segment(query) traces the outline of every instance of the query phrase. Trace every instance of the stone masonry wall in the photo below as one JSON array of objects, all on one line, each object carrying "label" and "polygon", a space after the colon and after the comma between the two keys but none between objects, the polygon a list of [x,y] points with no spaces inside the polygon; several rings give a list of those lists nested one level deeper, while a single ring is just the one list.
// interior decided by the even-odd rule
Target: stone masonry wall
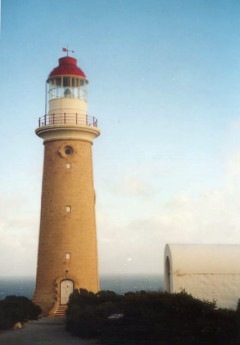
[{"label": "stone masonry wall", "polygon": [[42,307],[44,314],[48,313],[60,296],[55,294],[55,283],[59,276],[68,275],[76,278],[74,282],[74,288],[83,288],[95,292],[99,291],[98,265],[96,231],[92,160],[92,145],[90,142],[78,140],[58,140],[56,141],[50,141],[45,143],[44,167],[43,175],[40,228],[37,275],[36,288],[33,300]]}]

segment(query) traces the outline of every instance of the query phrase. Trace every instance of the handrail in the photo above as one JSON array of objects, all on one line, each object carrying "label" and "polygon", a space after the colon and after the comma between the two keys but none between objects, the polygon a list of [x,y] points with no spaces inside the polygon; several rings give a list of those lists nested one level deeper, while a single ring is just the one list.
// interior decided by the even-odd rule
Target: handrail
[{"label": "handrail", "polygon": [[71,124],[89,126],[97,127],[98,123],[98,120],[94,117],[90,116],[86,114],[72,113],[52,113],[48,114],[43,115],[45,116],[39,117],[39,127],[42,127],[52,125],[67,124]]}]

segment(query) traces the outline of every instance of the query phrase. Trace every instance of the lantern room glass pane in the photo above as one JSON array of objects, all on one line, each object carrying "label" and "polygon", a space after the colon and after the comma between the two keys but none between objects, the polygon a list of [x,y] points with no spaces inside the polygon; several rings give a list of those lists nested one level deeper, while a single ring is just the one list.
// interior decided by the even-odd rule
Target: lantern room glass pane
[{"label": "lantern room glass pane", "polygon": [[70,88],[71,84],[71,78],[69,77],[63,77],[63,97],[66,98],[71,98],[73,97],[71,87]]},{"label": "lantern room glass pane", "polygon": [[80,80],[80,98],[86,100],[87,96],[86,98],[86,84],[87,84],[85,80]]},{"label": "lantern room glass pane", "polygon": [[56,87],[61,87],[61,77],[57,77],[56,79],[55,77],[56,83]]},{"label": "lantern room glass pane", "polygon": [[70,77],[63,77],[63,86],[65,87],[70,86]]},{"label": "lantern room glass pane", "polygon": [[78,98],[78,79],[76,78],[72,78],[72,83],[74,98]]},{"label": "lantern room glass pane", "polygon": [[62,82],[61,78],[62,79],[61,77],[56,77],[58,78],[53,78],[55,79],[56,91],[56,98],[62,97],[61,96],[61,86]]},{"label": "lantern room glass pane", "polygon": [[72,98],[73,96],[71,88],[65,88],[64,91],[64,97],[67,98]]},{"label": "lantern room glass pane", "polygon": [[55,86],[54,79],[53,79],[49,81],[49,97],[50,99],[55,98],[56,98],[56,91]]},{"label": "lantern room glass pane", "polygon": [[68,76],[69,77],[58,77],[52,78],[48,80],[48,90],[49,100],[57,98],[78,98],[86,100],[86,86],[87,82],[84,80],[76,77],[72,77]]}]

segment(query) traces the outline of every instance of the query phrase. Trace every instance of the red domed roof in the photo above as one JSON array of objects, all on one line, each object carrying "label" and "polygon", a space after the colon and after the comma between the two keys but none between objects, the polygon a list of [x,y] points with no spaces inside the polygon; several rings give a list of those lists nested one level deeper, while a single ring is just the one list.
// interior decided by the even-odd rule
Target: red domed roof
[{"label": "red domed roof", "polygon": [[84,73],[77,65],[77,61],[75,58],[67,56],[66,56],[59,59],[59,66],[53,69],[50,74],[49,73],[48,79],[52,77],[64,75],[69,75],[82,77],[82,78],[86,79],[86,75]]}]

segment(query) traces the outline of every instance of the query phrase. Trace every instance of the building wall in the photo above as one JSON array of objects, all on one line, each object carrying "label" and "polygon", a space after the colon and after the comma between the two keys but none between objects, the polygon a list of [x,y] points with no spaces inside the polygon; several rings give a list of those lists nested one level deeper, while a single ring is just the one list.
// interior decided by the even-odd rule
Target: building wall
[{"label": "building wall", "polygon": [[[93,186],[92,145],[90,142],[79,140],[59,140],[53,141],[45,142],[44,169],[43,174],[40,231],[36,288],[33,300],[40,305],[45,313],[49,312],[56,301],[56,282],[59,277],[68,277],[74,280],[74,288],[84,288],[90,291],[97,292],[99,288],[96,232],[95,213],[95,194]],[[68,156],[65,152],[65,147],[72,147],[73,153]],[[67,206],[71,206],[71,212],[66,211]],[[67,259],[66,254],[70,254],[70,259]]]},{"label": "building wall", "polygon": [[237,305],[238,300],[240,297],[240,275],[232,274],[216,274],[192,274],[180,275],[174,274],[173,279],[173,292],[179,292],[184,290],[192,295],[197,298],[202,299],[200,300],[216,301],[218,307],[231,308],[235,309]]},{"label": "building wall", "polygon": [[54,113],[57,115],[60,113],[61,114],[65,113],[72,114],[74,115],[75,113],[82,114],[82,115],[87,114],[87,103],[85,100],[74,98],[68,99],[70,98],[57,98],[49,101],[49,114]]},{"label": "building wall", "polygon": [[172,292],[180,292],[184,290],[195,297],[203,300],[216,301],[218,307],[231,308],[236,308],[240,294],[240,245],[205,245],[167,244],[165,250],[164,262],[165,274],[165,286],[167,291]]}]

